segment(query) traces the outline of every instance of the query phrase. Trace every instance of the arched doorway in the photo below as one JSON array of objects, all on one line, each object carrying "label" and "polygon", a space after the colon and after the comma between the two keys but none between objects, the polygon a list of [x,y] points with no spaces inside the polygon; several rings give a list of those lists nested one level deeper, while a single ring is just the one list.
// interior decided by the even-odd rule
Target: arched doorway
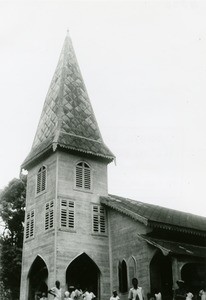
[{"label": "arched doorway", "polygon": [[193,293],[198,293],[202,288],[206,286],[206,264],[203,260],[202,263],[188,263],[183,266],[181,272],[181,277],[185,282],[186,286],[188,286]]},{"label": "arched doorway", "polygon": [[71,286],[75,286],[75,287],[79,286],[83,291],[86,287],[87,288],[94,293],[97,297],[99,300],[100,290],[99,292],[100,282],[100,271],[98,267],[92,259],[85,253],[83,253],[72,261],[69,265],[66,271],[66,279],[67,287]]},{"label": "arched doorway", "polygon": [[163,300],[168,300],[172,299],[172,287],[173,283],[172,276],[172,269],[171,258],[168,256],[164,256],[161,251],[158,250],[154,256],[153,257],[150,263],[150,278],[151,290],[152,294],[155,290],[157,290],[161,291]]},{"label": "arched doorway", "polygon": [[47,284],[48,274],[48,270],[46,265],[43,259],[39,256],[38,255],[32,264],[32,265],[30,269],[28,277],[29,281],[29,295],[28,299],[31,300],[36,300],[37,296],[41,296],[42,292],[45,292],[47,295],[48,288]]}]

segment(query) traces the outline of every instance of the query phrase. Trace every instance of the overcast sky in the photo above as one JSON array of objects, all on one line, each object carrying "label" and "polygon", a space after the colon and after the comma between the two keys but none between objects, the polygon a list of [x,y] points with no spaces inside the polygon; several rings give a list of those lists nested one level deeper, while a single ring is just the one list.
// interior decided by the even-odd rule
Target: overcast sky
[{"label": "overcast sky", "polygon": [[108,170],[109,179],[108,184],[109,193],[142,201],[206,216],[206,57],[206,1],[200,1],[80,1],[30,1],[0,1],[0,93],[1,97],[0,116],[0,189],[5,187],[11,179],[19,176],[20,166],[30,150],[40,116],[47,91],[56,66],[66,33],[68,27],[75,51],[97,120],[105,142],[116,156],[118,165],[112,163]]}]

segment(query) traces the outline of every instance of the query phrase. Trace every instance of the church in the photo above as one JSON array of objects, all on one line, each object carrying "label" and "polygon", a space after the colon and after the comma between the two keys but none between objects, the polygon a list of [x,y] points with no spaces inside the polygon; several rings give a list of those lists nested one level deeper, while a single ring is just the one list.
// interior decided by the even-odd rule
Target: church
[{"label": "church", "polygon": [[[206,218],[114,195],[108,194],[107,173],[107,165],[115,159],[114,155],[105,144],[98,126],[77,61],[70,37],[67,35],[65,39],[58,63],[47,94],[31,150],[20,168],[28,170],[23,252],[20,300],[32,300],[54,286],[56,280],[60,281],[63,293],[72,286],[79,286],[83,289],[87,288],[95,294],[98,300],[108,300],[113,290],[117,290],[121,300],[127,299],[132,277],[138,277],[139,285],[143,287],[145,298],[156,289],[160,290],[164,300],[170,300],[178,279],[184,280],[193,293],[197,293],[206,283]],[[48,300],[54,297],[48,295]]]}]

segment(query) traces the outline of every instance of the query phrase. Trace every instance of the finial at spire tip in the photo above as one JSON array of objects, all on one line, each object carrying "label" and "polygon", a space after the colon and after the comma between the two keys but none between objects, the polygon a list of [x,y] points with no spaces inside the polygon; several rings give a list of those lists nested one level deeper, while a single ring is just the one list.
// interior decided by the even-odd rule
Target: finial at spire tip
[{"label": "finial at spire tip", "polygon": [[69,36],[69,28],[67,28],[67,36]]}]

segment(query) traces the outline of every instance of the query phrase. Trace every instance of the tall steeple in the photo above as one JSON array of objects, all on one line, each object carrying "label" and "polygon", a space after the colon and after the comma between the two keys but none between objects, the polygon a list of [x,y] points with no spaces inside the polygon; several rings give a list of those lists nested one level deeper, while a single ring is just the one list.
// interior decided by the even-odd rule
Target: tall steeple
[{"label": "tall steeple", "polygon": [[56,69],[49,88],[45,101],[43,109],[38,126],[31,150],[29,154],[23,163],[21,168],[26,168],[42,155],[49,151],[55,151],[58,147],[66,149],[69,151],[76,151],[88,154],[89,155],[101,157],[109,161],[113,160],[114,156],[104,143],[90,102],[87,92],[78,64],[69,34],[67,33]]}]

